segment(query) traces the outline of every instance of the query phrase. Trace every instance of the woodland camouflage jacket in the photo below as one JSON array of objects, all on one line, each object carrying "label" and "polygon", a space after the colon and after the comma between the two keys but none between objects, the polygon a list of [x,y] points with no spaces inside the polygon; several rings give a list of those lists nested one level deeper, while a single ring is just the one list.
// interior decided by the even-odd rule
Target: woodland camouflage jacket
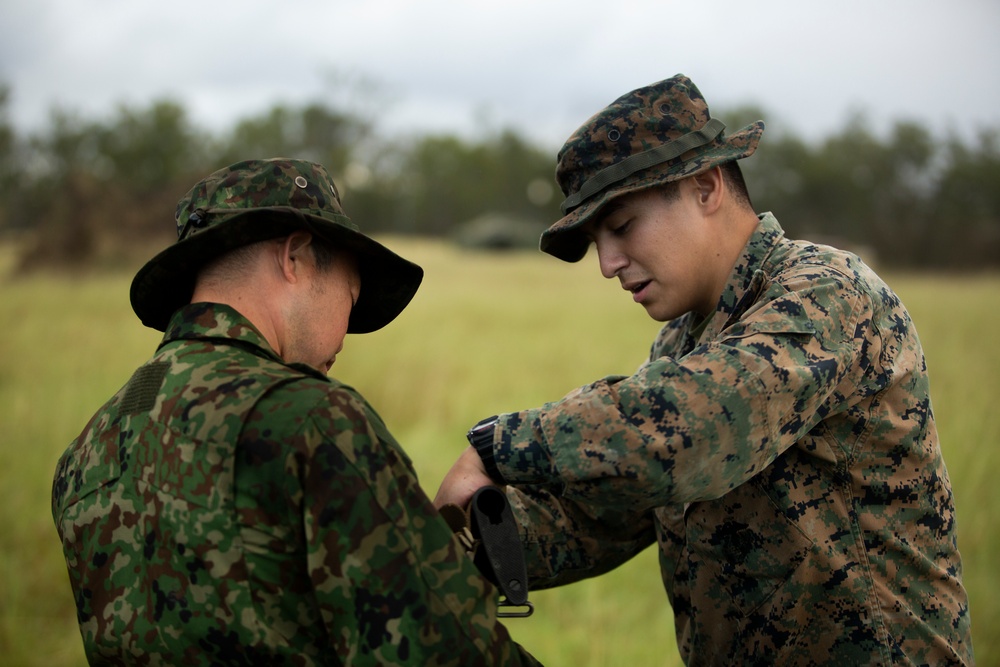
[{"label": "woodland camouflage jacket", "polygon": [[63,545],[86,651],[92,664],[167,665],[414,665],[533,664],[496,621],[496,590],[482,578],[419,486],[410,462],[376,413],[355,391],[304,366],[284,364],[250,323],[229,307],[197,303],[176,312],[155,356],[97,413],[60,460],[54,480],[52,511]]},{"label": "woodland camouflage jacket", "polygon": [[631,377],[608,377],[537,409],[502,415],[494,433],[494,463],[510,487],[526,545],[532,587],[559,585],[604,572],[658,541],[663,581],[674,612],[679,649],[688,665],[808,665],[971,664],[972,656],[968,602],[962,583],[952,494],[933,419],[923,353],[910,317],[894,293],[856,255],[786,238],[774,217],[765,213],[734,270],[712,317],[697,323],[691,314],[667,324],[653,345],[650,360]]}]

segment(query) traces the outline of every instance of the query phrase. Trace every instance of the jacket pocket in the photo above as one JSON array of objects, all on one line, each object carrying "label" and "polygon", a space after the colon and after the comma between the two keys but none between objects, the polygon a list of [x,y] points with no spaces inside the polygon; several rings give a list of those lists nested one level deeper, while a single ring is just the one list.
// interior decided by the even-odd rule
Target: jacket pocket
[{"label": "jacket pocket", "polygon": [[726,601],[741,617],[747,617],[762,605],[791,578],[793,573],[805,559],[812,546],[812,541],[772,503],[756,480],[751,480],[719,499],[690,504],[685,515],[685,529],[687,545],[687,562],[693,600]]}]

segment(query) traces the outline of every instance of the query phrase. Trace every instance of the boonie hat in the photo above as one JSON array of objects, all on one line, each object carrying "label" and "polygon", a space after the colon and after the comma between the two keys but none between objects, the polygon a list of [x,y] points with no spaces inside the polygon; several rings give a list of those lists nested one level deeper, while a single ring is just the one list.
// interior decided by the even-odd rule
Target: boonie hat
[{"label": "boonie hat", "polygon": [[360,295],[350,314],[347,333],[365,333],[379,329],[394,319],[412,299],[423,277],[423,270],[362,233],[344,212],[336,186],[324,167],[307,161],[282,158],[243,161],[216,171],[197,184],[178,202],[175,218],[178,241],[155,256],[140,269],[132,281],[130,296],[133,309],[144,325],[164,332],[173,313],[190,302],[197,274],[207,263],[228,251],[257,242],[284,236],[302,228],[356,257],[361,283]]},{"label": "boonie hat", "polygon": [[710,115],[707,103],[694,83],[683,74],[678,75],[625,94],[584,123],[566,142],[558,154],[556,179],[566,198],[561,207],[564,217],[543,232],[540,241],[541,250],[569,262],[579,261],[586,253],[589,241],[579,228],[611,200],[625,194],[701,173],[719,164],[749,156],[755,151],[764,128],[764,121],[758,121],[732,134],[724,134],[725,125]]}]

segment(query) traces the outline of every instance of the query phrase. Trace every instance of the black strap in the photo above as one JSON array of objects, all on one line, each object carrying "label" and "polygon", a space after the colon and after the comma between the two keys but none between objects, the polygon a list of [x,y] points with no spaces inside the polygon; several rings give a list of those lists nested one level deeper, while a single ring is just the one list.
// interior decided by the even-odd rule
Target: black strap
[{"label": "black strap", "polygon": [[[499,588],[503,597],[499,603],[498,617],[527,617],[532,615],[534,608],[528,600],[528,583],[525,557],[513,513],[504,491],[498,487],[488,486],[480,489],[474,494],[466,512],[451,503],[442,507],[440,512],[480,571],[486,578]],[[522,607],[521,611],[503,611],[508,607]]]},{"label": "black strap", "polygon": [[533,606],[528,600],[528,584],[525,558],[515,519],[505,492],[498,487],[488,486],[480,489],[474,494],[470,504],[470,522],[473,536],[481,540],[483,548],[477,551],[474,560],[483,573],[492,572],[492,579],[506,598],[499,602],[500,607],[525,607],[521,612],[498,611],[498,617],[527,617],[533,613]]}]

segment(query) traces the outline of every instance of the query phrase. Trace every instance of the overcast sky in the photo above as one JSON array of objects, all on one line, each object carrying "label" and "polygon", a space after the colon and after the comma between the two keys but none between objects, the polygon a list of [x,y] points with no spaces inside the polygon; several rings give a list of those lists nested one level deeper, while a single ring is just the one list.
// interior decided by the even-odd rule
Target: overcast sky
[{"label": "overcast sky", "polygon": [[695,81],[713,109],[753,103],[765,109],[769,130],[816,138],[841,129],[852,112],[865,112],[878,133],[897,120],[916,120],[941,133],[954,131],[968,137],[982,127],[1000,128],[1000,0],[712,0],[705,2],[626,0],[340,0],[171,0],[0,0],[0,83],[10,86],[9,118],[23,131],[45,127],[51,109],[57,105],[91,118],[109,117],[120,103],[142,106],[166,97],[181,103],[198,126],[215,131],[279,103],[320,102],[363,110],[382,132],[454,131],[467,135],[483,128],[513,127],[556,148],[588,117],[628,90],[683,72]]}]

